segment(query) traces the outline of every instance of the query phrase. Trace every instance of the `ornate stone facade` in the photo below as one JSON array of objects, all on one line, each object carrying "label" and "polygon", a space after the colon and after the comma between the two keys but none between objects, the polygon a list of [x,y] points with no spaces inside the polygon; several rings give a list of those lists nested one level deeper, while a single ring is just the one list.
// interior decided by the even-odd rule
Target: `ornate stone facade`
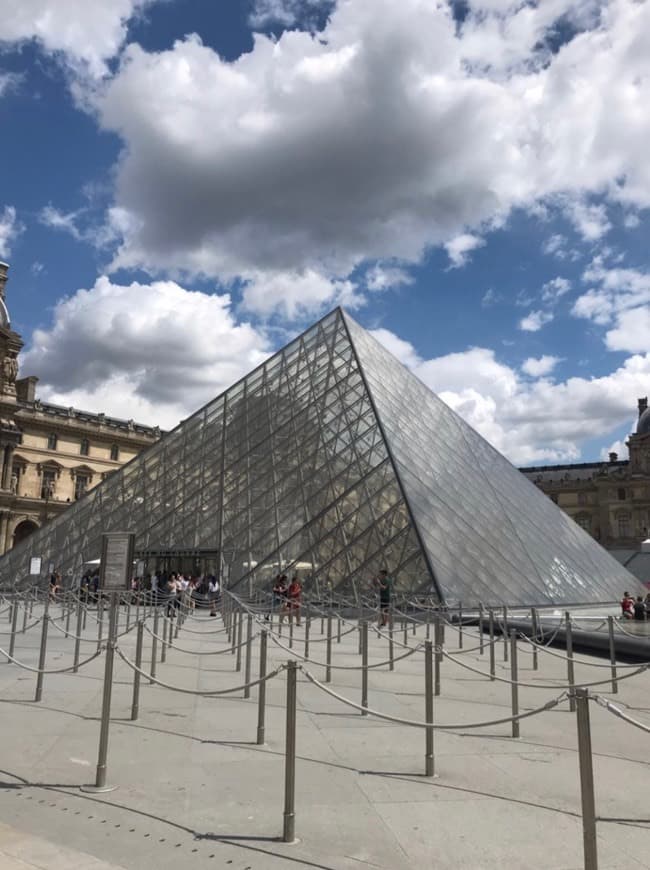
[{"label": "ornate stone facade", "polygon": [[160,429],[108,417],[39,401],[36,397],[37,376],[18,378],[18,355],[23,346],[21,336],[12,330],[5,299],[8,265],[0,264],[0,555],[62,511],[112,472],[130,460],[160,437]]},{"label": "ornate stone facade", "polygon": [[585,530],[610,551],[627,551],[634,553],[640,550],[641,542],[648,537],[650,526],[650,411],[647,397],[638,400],[639,417],[636,429],[627,442],[630,460],[619,460],[617,454],[611,452],[608,462],[598,462],[521,468],[522,472],[541,489]]}]

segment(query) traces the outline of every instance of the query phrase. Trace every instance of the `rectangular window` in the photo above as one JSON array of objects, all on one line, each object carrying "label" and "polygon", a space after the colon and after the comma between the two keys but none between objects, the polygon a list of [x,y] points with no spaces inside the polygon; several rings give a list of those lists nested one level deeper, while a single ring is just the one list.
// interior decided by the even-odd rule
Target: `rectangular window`
[{"label": "rectangular window", "polygon": [[75,478],[75,489],[74,496],[76,501],[83,496],[86,492],[88,488],[89,480],[88,476],[81,474],[77,474]]},{"label": "rectangular window", "polygon": [[57,450],[58,438],[55,433],[49,433],[47,441],[47,445],[48,449],[53,450]]},{"label": "rectangular window", "polygon": [[80,455],[87,456],[89,455],[89,443],[88,439],[82,439],[80,446]]},{"label": "rectangular window", "polygon": [[111,460],[116,461],[120,460],[119,459],[119,446],[115,444],[111,446],[111,452],[110,456]]},{"label": "rectangular window", "polygon": [[631,519],[629,514],[619,514],[618,519],[618,534],[619,538],[629,538],[631,535]]},{"label": "rectangular window", "polygon": [[626,492],[625,488],[619,488],[618,491],[618,500],[626,500]]},{"label": "rectangular window", "polygon": [[41,499],[50,499],[54,496],[56,481],[56,472],[53,470],[45,469],[42,474],[41,489]]}]

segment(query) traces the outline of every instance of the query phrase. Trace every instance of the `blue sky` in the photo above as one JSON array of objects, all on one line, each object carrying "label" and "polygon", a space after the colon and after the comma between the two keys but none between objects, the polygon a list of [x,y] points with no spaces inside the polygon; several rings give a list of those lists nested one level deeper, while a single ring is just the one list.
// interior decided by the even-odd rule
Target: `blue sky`
[{"label": "blue sky", "polygon": [[170,427],[336,304],[343,304],[485,437],[517,464],[593,460],[614,449],[624,456],[638,397],[650,393],[650,274],[648,265],[650,100],[650,3],[631,0],[473,0],[449,4],[427,0],[249,0],[113,0],[0,0],[4,26],[0,40],[0,255],[11,264],[8,302],[13,324],[26,340],[20,372],[39,375],[42,398]]}]

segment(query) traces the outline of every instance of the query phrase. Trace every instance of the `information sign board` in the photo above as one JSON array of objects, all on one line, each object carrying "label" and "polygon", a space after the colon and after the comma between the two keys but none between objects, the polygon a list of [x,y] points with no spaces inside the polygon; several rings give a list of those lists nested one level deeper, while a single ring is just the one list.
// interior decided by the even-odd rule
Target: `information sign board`
[{"label": "information sign board", "polygon": [[129,588],[132,569],[135,535],[128,532],[105,533],[102,537],[102,549],[100,579],[101,589],[118,591]]},{"label": "information sign board", "polygon": [[41,571],[42,560],[41,557],[31,557],[30,562],[29,575],[40,575]]}]

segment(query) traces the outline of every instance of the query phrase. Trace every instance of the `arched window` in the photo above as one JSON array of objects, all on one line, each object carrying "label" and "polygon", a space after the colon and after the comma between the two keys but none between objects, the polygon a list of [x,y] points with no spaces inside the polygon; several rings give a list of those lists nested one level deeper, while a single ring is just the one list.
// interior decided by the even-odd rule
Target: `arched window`
[{"label": "arched window", "polygon": [[116,461],[120,460],[119,459],[119,447],[116,443],[111,446],[110,456],[111,460]]},{"label": "arched window", "polygon": [[47,440],[47,445],[48,449],[53,450],[57,449],[58,442],[58,438],[56,433],[49,433]]},{"label": "arched window", "polygon": [[80,447],[80,455],[87,456],[89,455],[89,443],[88,439],[84,438],[81,442]]}]

